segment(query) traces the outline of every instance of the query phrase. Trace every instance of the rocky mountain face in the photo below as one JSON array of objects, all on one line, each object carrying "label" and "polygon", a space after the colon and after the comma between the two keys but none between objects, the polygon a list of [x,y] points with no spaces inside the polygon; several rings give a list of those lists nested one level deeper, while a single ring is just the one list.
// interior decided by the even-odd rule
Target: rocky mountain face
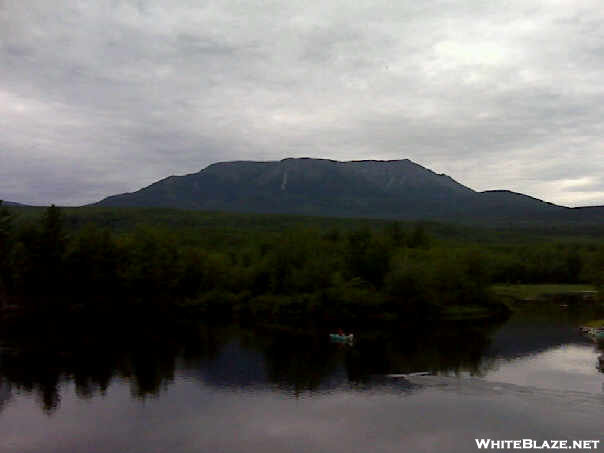
[{"label": "rocky mountain face", "polygon": [[321,159],[301,158],[267,162],[236,161],[213,164],[197,173],[181,176],[170,176],[136,192],[111,196],[96,204],[102,206],[138,206],[245,212],[303,214],[307,215],[412,219],[425,219],[466,222],[549,222],[553,219],[565,222],[604,223],[604,207],[573,209],[555,205],[524,195],[506,191],[476,192],[443,174],[438,174],[407,159],[390,161],[355,161],[343,162]]}]

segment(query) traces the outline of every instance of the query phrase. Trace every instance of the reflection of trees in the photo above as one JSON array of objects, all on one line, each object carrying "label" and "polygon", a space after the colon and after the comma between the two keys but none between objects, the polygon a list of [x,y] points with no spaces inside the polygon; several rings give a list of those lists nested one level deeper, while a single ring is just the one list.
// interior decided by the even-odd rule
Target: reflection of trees
[{"label": "reflection of trees", "polygon": [[87,399],[104,393],[115,378],[128,379],[133,397],[140,398],[155,396],[174,380],[175,359],[183,350],[182,346],[188,336],[195,336],[196,330],[176,328],[156,330],[152,327],[144,329],[129,326],[107,329],[96,326],[91,330],[85,331],[79,328],[66,328],[56,331],[32,332],[11,340],[14,346],[9,353],[2,354],[1,377],[15,389],[35,394],[45,412],[52,413],[60,403],[60,391],[66,383],[73,382],[77,397]]},{"label": "reflection of trees", "polygon": [[358,340],[353,347],[328,343],[326,335],[298,335],[281,332],[271,332],[264,334],[240,335],[242,349],[259,351],[263,354],[267,377],[269,383],[292,388],[296,391],[316,390],[330,386],[338,370],[344,371],[343,379],[354,382],[370,383],[375,381],[375,376],[391,373],[408,373],[422,371],[437,373],[454,373],[467,372],[476,376],[484,375],[494,362],[485,359],[485,352],[490,344],[490,334],[499,324],[473,324],[447,323],[422,326],[421,330],[407,325],[404,329],[382,329],[360,332]]},{"label": "reflection of trees", "polygon": [[12,390],[10,385],[2,379],[1,375],[0,378],[0,413],[4,407],[6,403],[12,399]]},{"label": "reflection of trees", "polygon": [[[46,412],[50,413],[58,406],[60,399],[58,391],[60,379],[60,367],[57,362],[53,362],[53,358],[51,355],[36,351],[29,351],[20,353],[13,352],[9,354],[4,354],[2,358],[2,377],[10,386],[17,390],[24,391],[28,393],[35,393],[43,408]],[[46,368],[49,372],[43,372]]]},{"label": "reflection of trees", "polygon": [[490,364],[483,359],[489,344],[488,334],[493,326],[461,326],[457,324],[424,326],[420,329],[404,328],[360,332],[358,342],[352,347],[330,344],[325,333],[303,335],[282,331],[262,331],[233,327],[213,327],[192,323],[187,325],[134,327],[126,324],[110,327],[102,326],[30,331],[13,340],[12,352],[3,354],[0,375],[7,387],[35,394],[45,412],[52,413],[60,404],[61,392],[67,383],[73,383],[77,397],[87,399],[104,393],[116,378],[128,380],[133,398],[154,397],[173,382],[176,368],[185,369],[189,375],[211,386],[272,385],[297,392],[318,390],[347,381],[371,384],[373,375],[425,371],[440,373],[469,372],[474,375],[482,375]]},{"label": "reflection of trees", "polygon": [[365,380],[372,375],[393,373],[431,372],[436,373],[455,373],[466,372],[476,376],[484,375],[492,364],[484,359],[484,354],[490,343],[489,332],[496,326],[492,325],[472,326],[456,323],[444,324],[427,324],[418,329],[411,327],[397,331],[376,333],[360,340],[357,348],[348,355],[346,363],[349,376],[354,380]]},{"label": "reflection of trees", "polygon": [[262,347],[265,356],[268,378],[273,383],[291,388],[296,392],[317,389],[334,371],[337,367],[339,359],[338,354],[328,348],[322,338],[307,336],[274,335],[265,338]]}]

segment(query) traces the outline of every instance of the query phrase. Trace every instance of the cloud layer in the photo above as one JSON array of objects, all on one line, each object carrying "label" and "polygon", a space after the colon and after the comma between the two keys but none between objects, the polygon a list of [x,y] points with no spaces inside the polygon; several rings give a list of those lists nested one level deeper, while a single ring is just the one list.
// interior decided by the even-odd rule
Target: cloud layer
[{"label": "cloud layer", "polygon": [[604,11],[596,0],[422,1],[238,2],[160,1],[0,1],[0,198],[29,203],[83,204],[111,194],[135,190],[165,176],[195,172],[214,161],[241,159],[262,160],[307,156],[346,160],[409,158],[477,190],[510,189],[569,206],[604,204],[604,86],[601,82],[604,63]]}]

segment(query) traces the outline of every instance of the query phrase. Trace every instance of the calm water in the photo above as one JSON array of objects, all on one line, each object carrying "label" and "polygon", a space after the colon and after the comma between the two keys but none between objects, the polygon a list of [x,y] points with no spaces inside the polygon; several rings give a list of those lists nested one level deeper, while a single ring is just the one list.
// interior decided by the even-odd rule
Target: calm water
[{"label": "calm water", "polygon": [[[0,355],[0,451],[5,452],[349,452],[476,452],[475,438],[512,439],[602,439],[604,431],[604,374],[597,369],[598,356],[604,352],[575,329],[590,315],[553,309],[549,314],[515,316],[506,323],[477,326],[460,323],[358,332],[359,340],[353,347],[328,343],[326,331],[302,335],[280,331],[188,324],[168,327],[142,323],[136,326],[86,326],[77,332],[61,327],[3,340]],[[430,376],[396,377],[391,375],[430,371]]]}]

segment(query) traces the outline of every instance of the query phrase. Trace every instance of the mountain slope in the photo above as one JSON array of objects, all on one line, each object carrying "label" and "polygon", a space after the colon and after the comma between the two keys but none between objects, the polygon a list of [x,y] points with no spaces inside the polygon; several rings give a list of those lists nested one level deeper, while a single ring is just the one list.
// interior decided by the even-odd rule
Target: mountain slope
[{"label": "mountain slope", "polygon": [[[544,202],[528,196],[507,191],[476,192],[445,175],[435,173],[409,160],[383,161],[360,161],[340,162],[331,160],[303,158],[268,162],[234,161],[213,164],[197,173],[166,178],[136,192],[112,196],[96,204],[103,206],[149,206],[191,209],[273,213],[288,213],[316,215],[410,219],[429,219],[468,222],[498,221],[502,222],[549,221],[556,218],[569,222],[581,220],[581,215],[570,216],[571,209]],[[599,210],[587,217],[598,219]]]},{"label": "mountain slope", "polygon": [[26,206],[20,203],[12,202],[4,200],[2,200],[2,205],[4,206],[11,207]]}]

